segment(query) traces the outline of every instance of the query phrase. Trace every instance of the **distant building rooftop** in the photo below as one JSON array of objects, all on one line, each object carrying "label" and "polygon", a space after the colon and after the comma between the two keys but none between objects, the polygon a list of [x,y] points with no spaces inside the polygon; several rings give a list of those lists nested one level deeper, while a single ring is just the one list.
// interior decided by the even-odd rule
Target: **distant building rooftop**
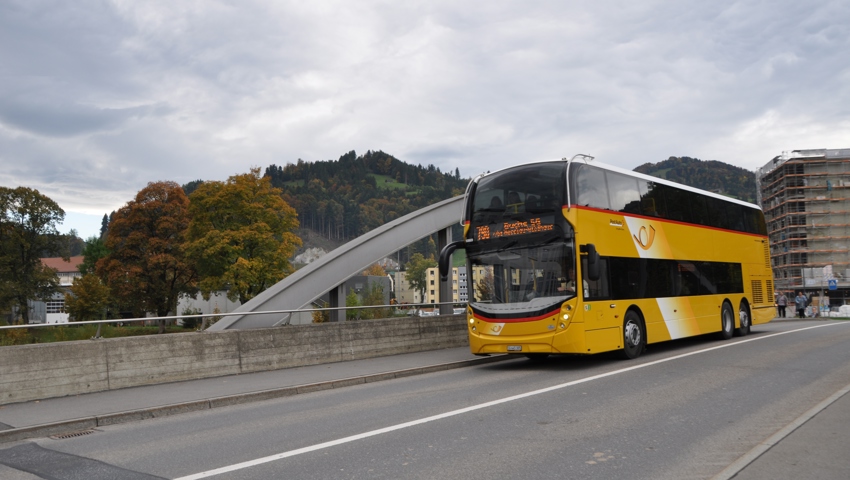
[{"label": "distant building rooftop", "polygon": [[782,154],[775,157],[765,165],[757,170],[757,178],[763,177],[770,172],[779,167],[789,160],[808,159],[813,158],[836,159],[850,158],[850,148],[845,148],[841,149],[805,149],[789,151],[783,151]]},{"label": "distant building rooftop", "polygon": [[79,266],[84,262],[84,256],[73,256],[67,261],[60,257],[48,258],[42,258],[41,260],[44,265],[57,271],[57,273],[75,273],[79,272]]}]

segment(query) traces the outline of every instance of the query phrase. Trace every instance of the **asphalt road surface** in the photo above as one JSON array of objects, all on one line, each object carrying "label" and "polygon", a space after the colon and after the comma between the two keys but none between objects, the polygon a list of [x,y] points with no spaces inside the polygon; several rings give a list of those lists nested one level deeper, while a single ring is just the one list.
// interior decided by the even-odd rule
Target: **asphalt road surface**
[{"label": "asphalt road surface", "polygon": [[776,322],[756,327],[750,336],[723,341],[709,336],[651,346],[638,360],[622,361],[611,355],[558,357],[541,364],[520,359],[163,418],[98,428],[93,433],[64,439],[44,438],[0,446],[3,478],[20,479],[178,478],[253,479],[290,478],[390,479],[479,478],[674,479],[711,478],[821,401],[850,384],[850,322],[806,322]]}]

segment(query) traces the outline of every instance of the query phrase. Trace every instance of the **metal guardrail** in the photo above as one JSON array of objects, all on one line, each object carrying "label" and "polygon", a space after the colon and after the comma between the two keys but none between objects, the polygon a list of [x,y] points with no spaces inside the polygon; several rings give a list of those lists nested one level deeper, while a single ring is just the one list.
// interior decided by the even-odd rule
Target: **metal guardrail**
[{"label": "metal guardrail", "polygon": [[72,321],[60,323],[36,323],[0,326],[0,330],[7,330],[11,329],[68,326],[95,324],[126,323],[168,320],[199,319],[217,317],[274,314],[315,313],[313,312],[389,308],[393,309],[410,308],[437,307],[441,305],[465,306],[467,304],[460,302],[430,302],[432,303],[403,304],[368,306],[334,307],[303,309],[277,310],[250,312],[240,312],[182,315],[155,317],[129,318],[123,318],[102,320]]}]

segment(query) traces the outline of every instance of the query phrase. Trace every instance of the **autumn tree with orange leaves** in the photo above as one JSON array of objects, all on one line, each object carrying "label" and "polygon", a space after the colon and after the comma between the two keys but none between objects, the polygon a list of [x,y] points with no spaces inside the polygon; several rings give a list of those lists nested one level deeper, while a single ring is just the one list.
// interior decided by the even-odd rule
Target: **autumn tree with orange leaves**
[{"label": "autumn tree with orange leaves", "polygon": [[[95,265],[99,277],[105,278],[114,298],[124,307],[132,310],[134,316],[141,317],[148,313],[164,316],[176,311],[178,299],[181,294],[194,292],[196,288],[197,276],[194,265],[186,260],[183,246],[189,222],[189,200],[180,186],[174,182],[164,181],[150,183],[137,193],[136,197],[116,212],[110,224],[105,244],[110,253]],[[165,321],[160,321],[160,333],[164,332]]]},{"label": "autumn tree with orange leaves", "polygon": [[369,276],[379,276],[383,277],[387,275],[386,271],[380,264],[376,263],[371,265],[361,273],[364,275]]},{"label": "autumn tree with orange leaves", "polygon": [[269,178],[261,176],[259,168],[253,168],[250,173],[232,176],[225,182],[204,182],[191,195],[190,211],[192,218],[187,235],[186,250],[191,260],[197,267],[200,276],[199,289],[206,299],[215,291],[227,291],[229,299],[244,303],[285,277],[294,270],[288,260],[302,241],[294,233],[299,224],[295,210],[282,199],[281,190],[272,186]]}]

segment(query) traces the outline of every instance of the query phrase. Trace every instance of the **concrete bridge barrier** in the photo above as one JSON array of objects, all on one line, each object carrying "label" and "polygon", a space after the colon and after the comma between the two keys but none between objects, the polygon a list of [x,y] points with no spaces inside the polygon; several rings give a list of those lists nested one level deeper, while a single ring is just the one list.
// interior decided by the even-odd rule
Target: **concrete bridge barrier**
[{"label": "concrete bridge barrier", "polygon": [[0,405],[5,404],[138,386],[369,358],[397,354],[456,347],[468,345],[465,315],[448,315],[433,317],[413,317],[288,326],[272,328],[132,337],[18,346],[0,347]]}]

